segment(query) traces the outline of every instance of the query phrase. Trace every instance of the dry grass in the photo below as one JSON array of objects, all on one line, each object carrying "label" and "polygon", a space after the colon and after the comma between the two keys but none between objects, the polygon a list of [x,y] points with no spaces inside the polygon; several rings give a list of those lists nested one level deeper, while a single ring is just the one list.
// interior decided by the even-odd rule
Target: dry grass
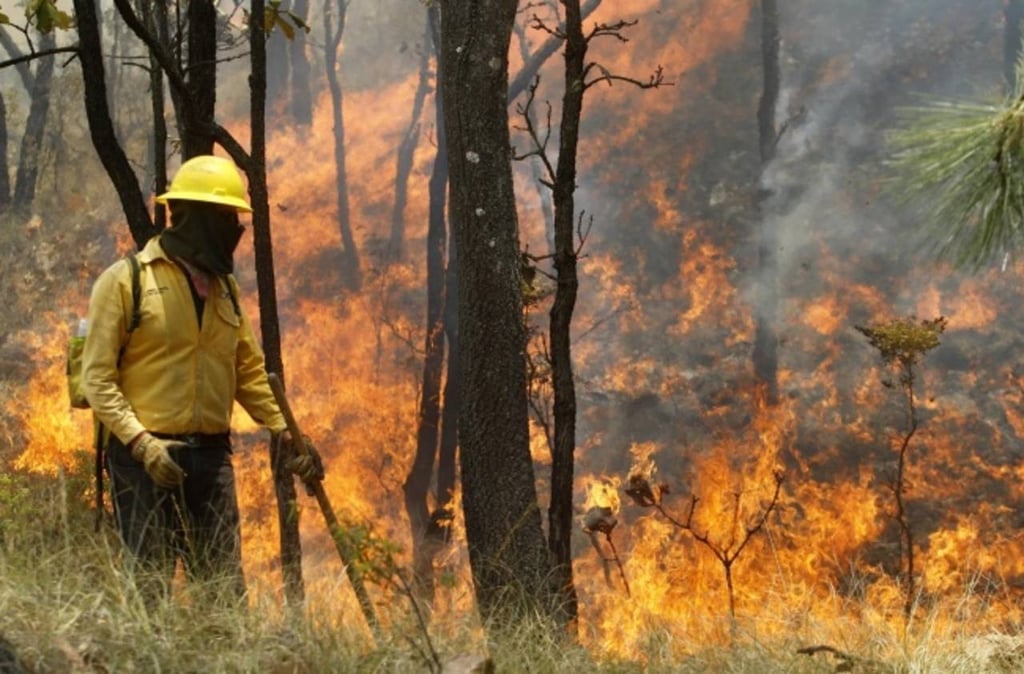
[{"label": "dry grass", "polygon": [[[120,569],[118,543],[110,530],[94,534],[88,509],[74,494],[80,494],[88,477],[43,478],[7,473],[0,487],[0,508],[5,514],[0,535],[0,635],[9,641],[28,672],[432,672],[424,640],[412,623],[391,621],[378,644],[370,639],[358,617],[312,613],[289,621],[271,591],[257,587],[246,611],[191,603],[189,586],[176,586],[174,599],[147,612]],[[681,643],[667,629],[652,629],[641,659],[628,662],[601,659],[581,647],[568,647],[540,625],[529,625],[486,646],[474,621],[466,619],[463,624],[432,627],[431,642],[442,662],[457,663],[460,655],[489,653],[499,672],[927,672],[1011,672],[1024,667],[1024,638],[1014,635],[949,634],[946,621],[926,619],[913,627],[911,638],[863,624],[850,630],[846,651],[827,647],[808,654],[798,652],[810,644],[776,639],[765,643],[752,634],[737,633],[731,644]]]}]

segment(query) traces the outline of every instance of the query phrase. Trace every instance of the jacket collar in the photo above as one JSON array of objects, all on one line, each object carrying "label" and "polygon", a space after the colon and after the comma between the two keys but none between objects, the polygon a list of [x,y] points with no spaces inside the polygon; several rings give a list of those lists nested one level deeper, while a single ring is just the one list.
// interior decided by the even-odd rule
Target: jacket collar
[{"label": "jacket collar", "polygon": [[171,259],[161,246],[159,234],[150,238],[138,255],[139,262],[143,264],[148,264],[157,259],[162,259],[170,262]]}]

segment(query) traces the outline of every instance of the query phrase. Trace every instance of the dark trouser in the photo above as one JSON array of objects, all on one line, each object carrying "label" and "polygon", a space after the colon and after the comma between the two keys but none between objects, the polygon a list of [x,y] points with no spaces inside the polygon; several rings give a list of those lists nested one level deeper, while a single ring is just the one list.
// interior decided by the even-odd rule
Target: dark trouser
[{"label": "dark trouser", "polygon": [[129,568],[148,602],[168,594],[177,558],[181,559],[188,577],[200,583],[203,591],[212,600],[243,602],[246,591],[241,562],[240,521],[231,456],[230,438],[225,434],[221,436],[198,436],[186,447],[171,452],[171,457],[186,473],[185,483],[173,490],[156,486],[141,463],[132,458],[127,447],[116,438],[111,437],[107,449],[107,466],[110,474],[115,514],[120,534],[126,548]]}]

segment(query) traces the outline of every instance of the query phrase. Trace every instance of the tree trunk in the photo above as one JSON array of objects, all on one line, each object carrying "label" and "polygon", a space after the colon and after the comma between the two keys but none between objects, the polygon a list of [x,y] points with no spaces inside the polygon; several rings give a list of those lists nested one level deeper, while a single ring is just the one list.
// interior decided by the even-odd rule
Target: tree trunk
[{"label": "tree trunk", "polygon": [[408,192],[408,181],[412,170],[415,150],[418,144],[423,106],[430,87],[429,80],[430,50],[426,47],[430,39],[429,33],[430,28],[428,19],[426,27],[427,34],[421,59],[417,89],[415,93],[410,121],[397,152],[395,188],[395,195],[390,234],[386,254],[389,261],[400,261],[403,256],[405,227],[404,214]]},{"label": "tree trunk", "polygon": [[[257,275],[262,341],[267,371],[277,373],[284,379],[277,301],[266,172],[266,140],[265,129],[267,82],[266,59],[266,40],[263,28],[264,0],[252,0],[252,23],[250,32],[251,72],[250,76],[251,166],[248,174],[252,213],[255,264]],[[301,542],[299,528],[297,498],[293,475],[282,463],[281,458],[272,445],[270,457],[278,508],[281,560],[286,602],[292,607],[299,607],[305,599],[301,563]]]},{"label": "tree trunk", "polygon": [[214,120],[216,96],[216,31],[217,11],[213,2],[189,2],[187,10],[188,20],[188,53],[186,74],[190,96],[190,102],[185,111],[182,133],[183,155],[185,159],[199,155],[212,153],[214,142],[209,130]]},{"label": "tree trunk", "polygon": [[[459,368],[459,344],[458,319],[459,315],[458,274],[459,267],[455,239],[450,233],[449,225],[447,264],[445,272],[445,300],[443,322],[448,349],[443,400],[437,482],[437,502],[431,522],[437,523],[449,518],[456,485],[456,461],[458,446],[458,421],[461,404],[461,374]],[[449,169],[447,138],[444,121],[444,99],[441,88],[440,28],[441,20],[439,7],[435,2],[430,9],[432,40],[437,52],[436,126],[437,132],[437,154],[429,187],[430,193],[431,217],[451,222],[445,216]],[[447,540],[450,530],[447,526],[436,532]]]},{"label": "tree trunk", "polygon": [[554,405],[555,442],[552,451],[551,498],[549,509],[549,547],[555,567],[555,578],[560,594],[559,604],[563,625],[573,627],[577,618],[578,601],[573,581],[571,539],[573,520],[574,455],[577,408],[571,352],[571,325],[578,289],[574,194],[576,186],[576,163],[584,90],[584,69],[587,44],[582,31],[582,19],[579,0],[564,0],[566,37],[565,52],[565,77],[558,157],[554,185],[554,262],[557,283],[556,292],[551,310],[549,327]]},{"label": "tree trunk", "polygon": [[[777,243],[775,235],[766,216],[764,206],[769,194],[759,192],[758,205],[759,211],[758,252],[755,276],[758,285],[755,295],[755,332],[753,348],[753,363],[755,378],[762,390],[766,404],[775,404],[778,398],[778,265],[776,253]],[[776,0],[761,0],[763,89],[757,113],[762,170],[774,157],[778,138],[775,123],[775,112],[780,88],[778,11]]]},{"label": "tree trunk", "polygon": [[[15,210],[22,211],[30,208],[34,198],[39,170],[39,163],[50,104],[50,93],[55,59],[52,55],[38,58],[32,85],[29,91],[30,101],[29,110],[19,155],[12,205]],[[45,50],[55,48],[55,36],[53,31],[40,35],[40,49]]]},{"label": "tree trunk", "polygon": [[[167,147],[168,133],[165,115],[164,76],[157,59],[151,51],[149,57],[150,70],[149,74],[151,102],[152,128],[147,166],[147,178],[143,184],[146,191],[152,189],[154,194],[163,194],[167,188]],[[144,2],[145,21],[150,31],[157,37],[161,44],[168,44],[168,16],[166,3],[158,1]],[[154,224],[157,230],[165,228],[167,221],[167,208],[165,204],[154,204]]]},{"label": "tree trunk", "polygon": [[[146,166],[151,167],[152,174],[146,184],[153,189],[153,194],[161,194],[167,190],[167,163],[166,159],[168,134],[164,113],[165,101],[163,93],[163,76],[155,59],[150,58],[151,109],[153,120],[153,128],[150,140],[149,162]],[[154,224],[158,231],[166,227],[167,219],[167,206],[162,203],[155,203],[154,208]]]},{"label": "tree trunk", "polygon": [[516,6],[515,0],[482,0],[472,3],[442,0],[441,78],[450,172],[450,217],[459,257],[459,354],[463,394],[459,422],[460,462],[466,534],[478,608],[488,629],[497,630],[530,615],[551,616],[554,597],[550,583],[551,569],[541,524],[529,444],[525,362],[526,335],[524,326],[515,197],[513,189],[506,94],[508,85],[508,53]]},{"label": "tree trunk", "polygon": [[342,244],[342,278],[344,286],[353,292],[358,291],[361,286],[360,260],[352,232],[350,220],[345,151],[345,137],[343,95],[337,71],[337,58],[338,50],[345,26],[347,9],[347,0],[335,0],[338,12],[337,21],[337,30],[333,28],[331,5],[326,8],[324,18],[325,40],[325,66],[332,104],[335,166],[336,170],[336,197],[338,225]]},{"label": "tree trunk", "polygon": [[[311,69],[306,49],[307,45],[306,32],[302,30],[297,30],[294,37],[289,43],[289,61],[291,68],[291,83],[290,109],[292,121],[297,125],[309,127],[312,123],[313,109],[311,81]],[[303,21],[308,23],[309,5],[308,0],[295,0],[292,12]]]},{"label": "tree trunk", "polygon": [[[427,240],[427,309],[425,349],[420,410],[417,433],[417,448],[412,467],[404,485],[405,504],[412,532],[414,588],[426,607],[432,605],[434,597],[434,583],[433,564],[436,552],[445,538],[438,526],[439,510],[429,511],[428,497],[439,447],[441,423],[441,392],[445,360],[445,253],[448,243],[445,215],[445,190],[447,186],[447,159],[443,154],[443,111],[439,91],[435,97],[435,114],[438,132],[438,148],[429,184],[429,218]],[[423,48],[429,62],[430,51],[436,6],[427,9],[427,39]],[[439,492],[435,507],[442,500]]]},{"label": "tree trunk", "polygon": [[85,107],[91,138],[98,155],[118,194],[131,234],[136,245],[139,249],[157,232],[150,217],[135,174],[115,135],[109,112],[97,13],[96,0],[73,0],[74,11],[79,40],[79,60],[82,70]]}]

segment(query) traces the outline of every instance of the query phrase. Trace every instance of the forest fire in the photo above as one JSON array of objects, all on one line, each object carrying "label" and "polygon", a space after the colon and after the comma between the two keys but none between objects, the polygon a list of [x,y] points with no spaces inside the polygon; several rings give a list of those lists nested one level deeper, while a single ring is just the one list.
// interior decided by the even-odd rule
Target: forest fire
[{"label": "forest fire", "polygon": [[[597,653],[640,659],[743,638],[781,637],[796,643],[829,643],[848,651],[866,645],[872,630],[899,634],[906,626],[907,583],[895,494],[902,494],[917,562],[913,616],[945,635],[1020,627],[1024,578],[1024,469],[1019,465],[1024,426],[1024,381],[1013,317],[1021,303],[1022,262],[971,277],[946,268],[911,264],[857,228],[876,215],[855,213],[869,187],[853,179],[814,184],[815,165],[807,166],[790,204],[768,203],[765,215],[789,247],[782,253],[779,403],[767,405],[751,373],[750,350],[759,310],[750,299],[759,283],[751,252],[759,184],[753,92],[759,87],[751,0],[708,0],[671,24],[665,3],[637,0],[601,7],[598,17],[607,21],[626,11],[641,18],[627,47],[600,45],[602,63],[635,76],[641,44],[644,62],[671,64],[675,86],[654,92],[599,88],[588,102],[580,180],[581,206],[596,219],[581,260],[582,282],[574,348],[580,403],[575,500],[580,527],[573,541],[582,640]],[[406,564],[410,537],[401,492],[415,451],[422,355],[428,182],[436,138],[428,108],[408,190],[402,257],[387,259],[394,181],[394,150],[409,123],[407,108],[417,82],[415,73],[400,81],[346,94],[347,118],[347,162],[353,226],[363,259],[363,287],[355,293],[341,283],[329,101],[322,98],[311,129],[274,131],[268,161],[286,381],[298,422],[325,457],[327,490],[342,518],[399,544]],[[42,317],[39,330],[18,335],[36,368],[5,412],[18,420],[24,446],[15,467],[49,474],[74,467],[91,442],[89,414],[69,411],[62,386],[65,324],[82,305],[81,288],[74,284],[61,309]],[[263,437],[240,409],[235,424],[246,572],[262,593],[280,595],[277,518]],[[907,483],[896,483],[897,448],[909,414],[899,375],[889,372],[854,326],[893,315],[948,316],[942,344],[918,362],[911,410],[920,417],[907,448]],[[358,612],[314,502],[303,495],[300,501],[309,602],[341,620]],[[467,615],[473,605],[458,507],[451,541],[438,564],[463,581],[439,591],[433,615],[439,620]],[[523,195],[522,244],[532,252],[547,251],[547,230],[531,166],[518,163],[515,178]],[[259,323],[250,238],[238,250],[245,310]],[[857,76],[832,57],[799,75],[833,82]],[[543,429],[534,426],[532,442],[542,490],[549,461]],[[809,232],[807,210],[816,206],[839,224]],[[543,92],[555,99],[558,58],[545,71]],[[543,306],[529,314],[534,326],[546,322]],[[729,196],[710,198],[719,183]]]}]

